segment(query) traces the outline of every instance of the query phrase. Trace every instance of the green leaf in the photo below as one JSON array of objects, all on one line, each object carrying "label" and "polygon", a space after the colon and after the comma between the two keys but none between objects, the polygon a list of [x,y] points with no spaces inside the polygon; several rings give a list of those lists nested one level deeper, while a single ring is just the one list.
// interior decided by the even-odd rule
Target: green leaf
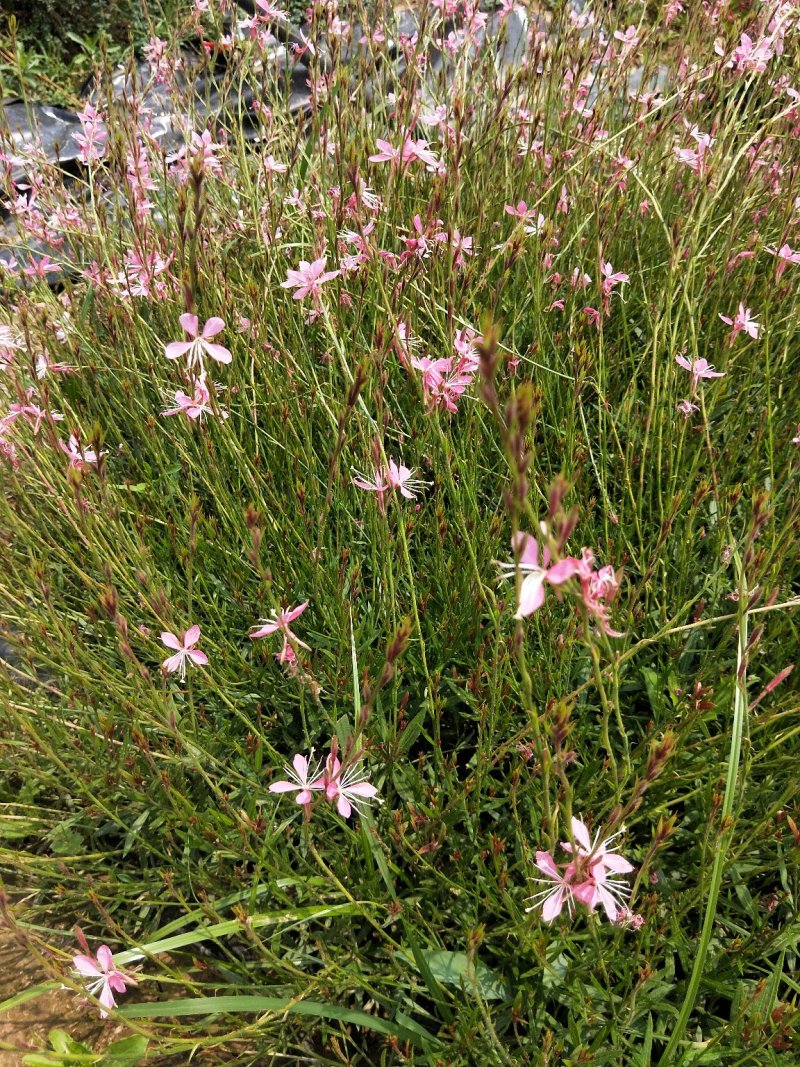
[{"label": "green leaf", "polygon": [[137,817],[126,836],[123,847],[122,854],[123,858],[127,855],[131,848],[138,833],[143,827],[151,813],[146,809]]},{"label": "green leaf", "polygon": [[120,965],[140,959],[143,953],[149,955],[172,951],[209,940],[213,940],[243,932],[247,928],[256,929],[281,923],[300,923],[333,915],[356,914],[360,911],[358,905],[348,904],[321,906],[313,906],[285,911],[258,914],[249,916],[246,921],[235,919],[207,926],[143,945],[138,949],[130,950],[114,955]]},{"label": "green leaf", "polygon": [[50,1044],[55,1052],[65,1055],[72,1054],[91,1054],[92,1050],[87,1045],[78,1042],[71,1038],[69,1034],[65,1031],[60,1029],[54,1029],[49,1032],[48,1037]]},{"label": "green leaf", "polygon": [[147,1051],[149,1041],[147,1037],[140,1035],[132,1035],[115,1042],[106,1049],[99,1067],[135,1067],[144,1057]]},{"label": "green leaf", "polygon": [[444,984],[462,986],[469,991],[477,987],[480,994],[485,1000],[511,1000],[511,991],[509,985],[497,976],[486,966],[479,961],[475,960],[471,970],[467,953],[438,950],[420,950],[420,951],[433,978]]},{"label": "green leaf", "polygon": [[452,1022],[453,1014],[447,1001],[445,993],[440,984],[436,979],[429,964],[425,951],[420,948],[415,941],[409,924],[404,922],[404,933],[413,954],[414,960],[419,971],[431,996],[437,1005],[446,1022]]},{"label": "green leaf", "polygon": [[398,1022],[392,1022],[360,1011],[313,1001],[296,1001],[289,999],[247,995],[196,998],[160,1003],[147,1003],[132,1005],[119,1009],[118,1014],[129,1019],[140,1018],[176,1017],[228,1013],[252,1013],[291,1014],[343,1022],[388,1036],[411,1042],[419,1048],[441,1043],[432,1035],[427,1035],[423,1042],[418,1028],[411,1029]]}]

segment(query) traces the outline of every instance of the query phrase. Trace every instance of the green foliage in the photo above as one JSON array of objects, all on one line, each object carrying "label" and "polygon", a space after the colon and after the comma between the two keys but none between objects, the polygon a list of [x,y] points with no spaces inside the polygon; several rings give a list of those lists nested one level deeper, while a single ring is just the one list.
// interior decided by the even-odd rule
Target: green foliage
[{"label": "green foliage", "polygon": [[[77,925],[135,978],[117,1012],[152,1059],[203,1054],[236,1062],[635,1067],[770,1067],[797,1054],[798,736],[794,675],[798,635],[798,271],[769,252],[796,238],[796,144],[788,101],[719,63],[700,6],[641,46],[651,65],[671,64],[661,102],[646,110],[611,63],[600,70],[593,129],[573,105],[564,69],[595,70],[585,36],[561,24],[546,62],[503,73],[491,53],[456,63],[451,87],[435,72],[426,92],[449,107],[451,140],[426,127],[446,172],[368,163],[379,137],[396,145],[421,92],[418,64],[393,68],[385,51],[310,71],[327,92],[305,124],[286,110],[284,77],[246,40],[230,50],[222,90],[248,88],[269,101],[257,147],[245,145],[237,113],[208,124],[221,173],[195,159],[181,182],[148,141],[151,211],[131,209],[129,154],[143,138],[129,107],[101,99],[110,134],[103,158],[69,181],[49,166],[11,244],[22,263],[44,220],[59,210],[70,230],[53,253],[68,275],[57,293],[35,278],[9,280],[2,317],[17,345],[0,381],[0,417],[31,397],[50,414],[10,420],[0,496],[0,633],[11,651],[0,672],[0,872],[8,881],[7,920],[76,996],[86,988],[70,969]],[[537,850],[561,857],[573,815],[618,838],[640,927],[612,924],[581,906],[547,924],[530,897],[541,889]],[[578,557],[584,545],[620,576],[606,635],[584,607],[578,583],[547,587],[544,606],[516,621],[519,575],[501,576],[514,531],[540,532],[554,553]],[[341,755],[358,750],[382,801],[346,821],[318,795],[311,813],[270,789],[295,753],[325,755],[334,736]],[[223,318],[232,363],[205,368],[220,387],[203,422],[162,413],[196,385],[183,362],[164,358],[185,310]],[[431,360],[451,355],[460,328],[479,329],[482,366],[452,413],[432,404],[410,359],[401,324]],[[282,288],[288,270],[327,254],[330,270],[356,245],[343,231],[361,232],[368,262],[324,284],[317,305]],[[392,456],[427,482],[415,501],[353,485]],[[281,636],[249,639],[259,619],[307,600],[292,664],[276,662]],[[209,665],[165,675],[162,630],[180,635],[196,622]],[[707,171],[695,172],[674,154],[691,142],[686,123],[714,132]],[[431,252],[391,265],[378,251],[401,255],[417,214]],[[757,339],[719,322],[743,300],[761,325]],[[675,356],[711,362],[724,376],[693,385]],[[72,432],[103,461],[69,464],[63,447]],[[546,220],[536,234],[504,209],[523,200]],[[631,276],[603,303],[602,263]],[[134,255],[161,257],[138,293]],[[455,263],[454,232],[473,237],[473,254]],[[677,70],[678,34],[700,66]],[[35,374],[41,355],[76,372]],[[797,80],[797,55],[787,48],[778,69]],[[592,276],[586,290],[571,286],[572,270]]]}]

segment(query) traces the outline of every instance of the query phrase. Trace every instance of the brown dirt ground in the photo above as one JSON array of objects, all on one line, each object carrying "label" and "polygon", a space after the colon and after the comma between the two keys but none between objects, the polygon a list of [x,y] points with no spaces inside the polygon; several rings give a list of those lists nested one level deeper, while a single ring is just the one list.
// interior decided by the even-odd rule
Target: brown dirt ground
[{"label": "brown dirt ground", "polygon": [[[94,1013],[94,1009],[81,1004],[80,998],[70,990],[55,990],[22,1005],[10,1012],[0,1014],[0,1067],[20,1067],[24,1053],[47,1047],[47,1032],[56,1027],[64,1029],[76,1040],[84,1041],[93,1047],[100,1047],[124,1035],[126,1031],[117,1024],[104,1024]],[[19,945],[9,931],[0,929],[0,1002],[49,978],[23,946]],[[15,1046],[19,1051],[4,1050],[3,1045]]]}]

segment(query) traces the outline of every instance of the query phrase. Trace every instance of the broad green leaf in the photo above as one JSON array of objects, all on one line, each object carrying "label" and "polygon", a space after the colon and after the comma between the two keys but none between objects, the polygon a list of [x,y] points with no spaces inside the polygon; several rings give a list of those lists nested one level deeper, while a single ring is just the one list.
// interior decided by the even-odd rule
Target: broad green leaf
[{"label": "broad green leaf", "polygon": [[487,966],[476,960],[471,973],[467,953],[438,950],[421,950],[421,954],[428,966],[431,975],[439,982],[463,987],[468,991],[472,991],[476,984],[481,996],[487,1000],[511,1000],[511,990],[507,983],[494,974]]},{"label": "broad green leaf", "polygon": [[131,1035],[111,1044],[104,1052],[100,1067],[134,1067],[142,1061],[146,1054],[149,1042],[148,1038],[142,1035]]}]

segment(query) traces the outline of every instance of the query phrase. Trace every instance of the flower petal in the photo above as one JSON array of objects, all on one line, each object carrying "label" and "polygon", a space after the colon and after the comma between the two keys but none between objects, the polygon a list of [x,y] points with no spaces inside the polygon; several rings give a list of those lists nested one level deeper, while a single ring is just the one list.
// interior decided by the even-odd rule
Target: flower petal
[{"label": "flower petal", "polygon": [[192,346],[193,342],[171,342],[165,346],[165,356],[169,359],[176,359],[186,354]]},{"label": "flower petal", "polygon": [[345,787],[345,792],[349,795],[360,797],[370,798],[375,797],[378,793],[377,788],[368,782],[358,782]]},{"label": "flower petal", "polygon": [[219,344],[205,342],[204,347],[210,357],[219,362],[224,364],[228,364],[232,362],[232,354],[227,348]]},{"label": "flower petal", "polygon": [[631,863],[619,854],[615,853],[608,853],[603,856],[601,861],[604,867],[615,873],[623,874],[632,872],[635,868]]},{"label": "flower petal", "polygon": [[572,835],[574,839],[587,854],[591,851],[591,840],[588,829],[584,823],[579,819],[573,816],[571,820]]},{"label": "flower petal", "polygon": [[298,790],[300,787],[295,783],[283,780],[269,784],[268,790],[273,793],[283,793],[291,791]]},{"label": "flower petal", "polygon": [[545,874],[554,879],[560,881],[562,880],[562,874],[558,869],[552,856],[548,852],[540,851],[536,851],[536,867]]},{"label": "flower petal", "polygon": [[512,550],[516,556],[517,552],[521,553],[519,561],[521,566],[538,567],[538,563],[539,547],[536,538],[530,534],[522,531],[518,531],[512,538]]},{"label": "flower petal", "polygon": [[523,581],[520,589],[518,609],[515,618],[520,619],[531,615],[543,605],[545,597],[544,586],[545,573],[540,570],[527,575]]},{"label": "flower petal", "polygon": [[564,899],[567,890],[562,886],[558,886],[544,901],[542,907],[542,917],[545,921],[550,922],[559,915],[563,907]]},{"label": "flower petal", "polygon": [[305,781],[308,773],[308,757],[298,753],[293,758],[292,765],[298,777],[301,781]]},{"label": "flower petal", "polygon": [[93,958],[83,954],[78,954],[73,957],[72,962],[75,969],[82,975],[89,977],[97,977],[102,973],[96,962]]},{"label": "flower petal", "polygon": [[547,580],[554,585],[562,584],[574,576],[579,572],[579,561],[571,557],[567,557],[550,567],[546,575]]},{"label": "flower petal", "polygon": [[179,321],[185,332],[192,338],[197,338],[198,334],[199,321],[196,315],[189,313],[184,313],[179,317]]},{"label": "flower petal", "polygon": [[202,332],[202,338],[207,339],[217,335],[219,333],[225,328],[225,321],[218,317],[211,317],[205,322]]},{"label": "flower petal", "polygon": [[108,972],[114,969],[114,965],[113,956],[109,947],[104,944],[99,947],[97,951],[97,959],[100,966],[104,972]]}]

